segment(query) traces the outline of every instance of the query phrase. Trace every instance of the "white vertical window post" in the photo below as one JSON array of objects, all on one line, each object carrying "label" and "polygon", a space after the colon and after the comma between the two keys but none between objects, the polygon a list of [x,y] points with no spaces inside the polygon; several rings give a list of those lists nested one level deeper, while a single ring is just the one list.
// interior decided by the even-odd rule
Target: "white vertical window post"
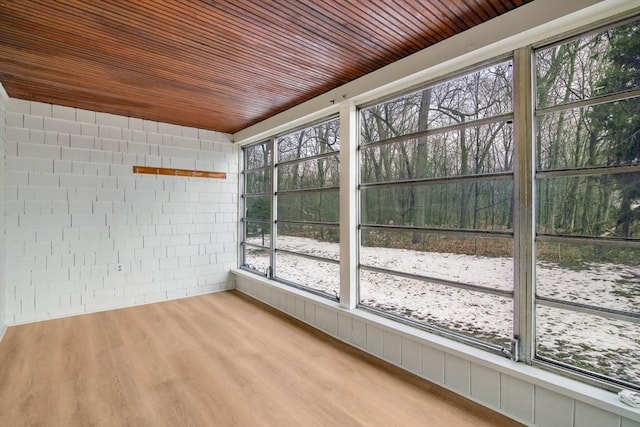
[{"label": "white vertical window post", "polygon": [[246,246],[244,245],[246,238],[246,217],[245,219],[246,212],[245,185],[246,180],[245,173],[247,163],[246,160],[246,153],[245,149],[241,148],[239,149],[238,174],[238,194],[241,195],[238,202],[237,221],[237,233],[238,239],[241,243],[237,248],[237,256],[238,261],[237,266],[242,266],[245,262],[245,254]]},{"label": "white vertical window post", "polygon": [[277,144],[274,136],[269,141],[271,156],[271,216],[270,222],[271,232],[270,238],[271,250],[271,257],[270,266],[267,272],[267,278],[271,279],[275,277],[276,273],[276,266],[277,262],[276,258],[277,226],[277,192],[278,188],[277,177],[278,172],[277,167],[278,158],[277,151]]},{"label": "white vertical window post", "polygon": [[354,309],[357,303],[357,286],[356,282],[357,254],[357,218],[356,214],[357,208],[356,192],[357,182],[357,116],[355,104],[349,101],[345,101],[340,106],[340,234],[340,306],[349,309]]},{"label": "white vertical window post", "polygon": [[535,270],[533,264],[533,202],[533,133],[533,91],[532,50],[527,47],[514,51],[514,132],[515,136],[514,153],[514,206],[513,210],[514,222],[514,338],[512,346],[512,357],[530,365],[533,357],[534,320],[533,294],[534,281],[533,274]]}]

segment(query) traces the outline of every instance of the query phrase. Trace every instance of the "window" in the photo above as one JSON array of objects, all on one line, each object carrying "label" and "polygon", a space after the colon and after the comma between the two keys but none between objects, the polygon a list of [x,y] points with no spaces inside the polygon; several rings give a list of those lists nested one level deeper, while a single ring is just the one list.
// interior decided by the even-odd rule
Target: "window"
[{"label": "window", "polygon": [[640,195],[640,23],[635,21],[608,30],[537,50],[535,54],[537,95],[536,106],[536,252],[536,355],[538,359],[635,387],[640,386],[640,366],[637,359],[640,349]]},{"label": "window", "polygon": [[277,178],[277,204],[275,277],[286,282],[307,288],[323,295],[337,299],[339,294],[339,156],[340,143],[338,119],[332,119],[277,137],[275,141],[277,152],[276,174]]},{"label": "window", "polygon": [[508,61],[489,66],[476,71],[361,110],[360,117],[360,225],[361,231],[359,293],[361,306],[426,327],[462,336],[508,353],[513,333],[513,139],[512,62]]},{"label": "window", "polygon": [[272,166],[270,140],[243,148],[244,184],[242,199],[244,205],[242,222],[243,228],[242,255],[242,267],[257,272],[267,275],[271,264],[271,221],[272,191],[271,186]]},{"label": "window", "polygon": [[[340,198],[340,124],[337,118],[322,121],[244,148],[244,218],[243,267],[323,296],[340,299],[340,247],[357,253],[357,283],[341,284],[349,289],[348,306],[354,293],[360,308],[535,365],[613,389],[624,387],[640,390],[640,68],[640,22],[638,18],[538,48],[521,47],[513,55],[407,93],[366,105],[355,112],[351,103],[340,110],[349,120],[344,134],[351,134],[357,120],[357,156],[348,150],[342,169],[359,178],[357,197],[351,200],[355,185]],[[339,242],[339,209],[348,209],[349,222],[358,213],[357,239]],[[354,273],[345,256],[343,272]]]}]

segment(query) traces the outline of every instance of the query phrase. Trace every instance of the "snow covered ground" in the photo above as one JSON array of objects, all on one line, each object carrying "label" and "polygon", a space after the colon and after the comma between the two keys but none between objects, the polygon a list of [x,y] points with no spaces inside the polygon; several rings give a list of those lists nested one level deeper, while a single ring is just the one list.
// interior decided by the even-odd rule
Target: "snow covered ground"
[{"label": "snow covered ground", "polygon": [[[360,281],[360,298],[362,304],[417,321],[436,325],[461,333],[475,336],[506,347],[512,334],[513,303],[511,297],[458,288],[369,271],[362,269]],[[640,329],[639,324],[540,305],[536,309],[538,353],[549,358],[599,372],[640,385]],[[640,313],[640,260],[638,265],[632,266],[609,264],[586,264],[583,269],[568,269],[552,263],[539,262],[536,270],[537,280],[537,291],[540,296],[636,313]],[[511,292],[513,285],[513,259],[501,257],[483,257],[457,254],[421,252],[404,249],[372,248],[363,247],[360,251],[361,264]],[[277,276],[332,294],[339,293],[338,265],[281,253],[277,260]],[[339,245],[297,237],[279,236],[279,248],[338,260]],[[269,264],[268,257],[261,257],[256,253],[250,261],[255,269],[265,271]]]}]

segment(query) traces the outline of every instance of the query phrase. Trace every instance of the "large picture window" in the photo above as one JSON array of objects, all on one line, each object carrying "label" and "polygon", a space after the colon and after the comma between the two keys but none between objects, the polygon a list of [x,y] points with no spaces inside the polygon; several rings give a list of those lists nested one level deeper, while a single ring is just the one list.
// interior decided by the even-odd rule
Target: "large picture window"
[{"label": "large picture window", "polygon": [[243,148],[244,165],[243,268],[322,296],[339,300],[346,310],[355,307],[497,353],[616,391],[624,387],[640,390],[640,81],[640,22],[637,17],[560,41],[516,49],[511,58],[506,56],[368,104],[340,103],[340,117],[321,121]]},{"label": "large picture window", "polygon": [[360,117],[360,222],[361,236],[359,277],[361,306],[434,329],[443,330],[481,342],[508,353],[513,333],[513,233],[512,220],[513,182],[513,136],[512,63],[506,61],[361,110]]},{"label": "large picture window", "polygon": [[306,288],[337,300],[339,293],[339,154],[340,144],[338,119],[331,119],[275,138],[277,154],[276,168],[277,184],[277,209],[275,251],[276,256],[274,273],[277,279]]},{"label": "large picture window", "polygon": [[272,192],[271,185],[272,167],[271,146],[270,141],[266,141],[243,148],[243,169],[244,185],[242,196],[243,209],[242,222],[243,229],[242,252],[242,267],[268,276],[271,263],[271,232]]},{"label": "large picture window", "polygon": [[535,56],[536,70],[536,206],[536,355],[539,359],[640,387],[640,365],[637,360],[640,349],[640,195],[640,24],[635,21],[608,30],[537,50]]}]

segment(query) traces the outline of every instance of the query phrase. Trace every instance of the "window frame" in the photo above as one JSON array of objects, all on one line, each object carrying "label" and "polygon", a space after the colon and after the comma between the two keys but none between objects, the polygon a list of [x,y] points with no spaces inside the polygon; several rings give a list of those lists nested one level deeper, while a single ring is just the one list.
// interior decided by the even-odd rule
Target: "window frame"
[{"label": "window frame", "polygon": [[[536,305],[544,299],[536,295],[536,250],[538,242],[574,242],[582,244],[594,243],[594,239],[583,236],[554,236],[537,233],[537,180],[542,177],[585,176],[607,173],[640,172],[640,165],[631,169],[627,166],[612,166],[545,171],[537,171],[536,137],[536,117],[541,114],[640,96],[640,88],[627,93],[616,93],[540,109],[536,106],[535,55],[536,51],[601,32],[619,25],[640,20],[637,10],[623,19],[611,18],[541,42],[519,47],[510,52],[440,76],[433,80],[374,100],[360,103],[347,99],[340,107],[341,149],[333,154],[340,157],[340,186],[330,190],[338,189],[340,196],[340,247],[342,252],[349,248],[350,254],[341,254],[340,261],[333,262],[340,264],[341,290],[340,305],[349,310],[359,308],[392,320],[448,337],[495,353],[497,348],[486,347],[484,342],[471,340],[465,335],[459,335],[451,330],[440,330],[377,310],[361,306],[359,279],[360,274],[359,255],[363,230],[373,225],[360,226],[361,184],[361,166],[360,144],[346,148],[345,144],[358,142],[360,131],[360,110],[474,71],[510,58],[513,62],[513,112],[504,116],[513,116],[513,164],[511,173],[513,185],[513,232],[506,237],[513,239],[513,335],[510,352],[497,352],[514,360],[609,390],[618,392],[622,387],[640,390],[640,386],[539,356],[536,351]],[[280,136],[328,119],[325,117],[271,137],[271,197],[272,201],[271,220],[271,264],[266,277],[326,298],[328,296],[311,288],[274,277],[276,263],[277,221],[277,167],[275,139]],[[596,242],[600,244],[624,247],[638,247],[636,243],[619,239]],[[443,127],[415,134],[398,136],[397,141],[443,132]],[[344,218],[355,213],[357,219],[346,221],[353,226],[344,230]],[[450,232],[456,235],[457,231],[436,228],[428,231],[436,233]],[[479,123],[469,122],[451,128],[469,127]],[[395,142],[382,141],[367,144],[367,147]],[[345,171],[356,176],[349,181],[343,175]],[[575,311],[589,310],[574,303]],[[396,183],[375,183],[380,186],[401,185]],[[424,182],[442,180],[441,178],[425,178]],[[495,122],[496,117],[477,121]],[[470,181],[478,177],[470,176],[461,179]],[[607,315],[614,316],[621,314],[609,311]],[[473,230],[481,238],[484,232]],[[555,301],[544,301],[551,307]],[[348,215],[344,211],[345,207],[352,211]],[[350,236],[349,242],[343,241],[346,235]],[[601,316],[605,311],[600,310],[596,314]],[[347,257],[347,263],[343,262],[343,255]],[[569,305],[561,301],[563,307]],[[350,282],[345,284],[346,276]]]},{"label": "window frame", "polygon": [[[437,78],[433,80],[361,105],[356,107],[357,125],[357,226],[358,230],[357,251],[357,276],[356,307],[383,317],[465,343],[515,360],[520,352],[518,340],[512,337],[519,335],[514,332],[510,338],[510,347],[501,346],[442,326],[421,322],[406,317],[402,317],[361,303],[360,277],[363,270],[423,281],[444,286],[489,294],[511,299],[515,313],[516,281],[512,280],[513,289],[509,291],[431,277],[366,265],[361,263],[362,232],[368,230],[415,231],[436,235],[443,234],[458,237],[473,237],[511,240],[513,245],[512,256],[514,275],[516,260],[515,200],[516,136],[515,119],[516,115],[515,60],[512,54],[498,56]],[[362,224],[362,191],[373,188],[398,187],[420,184],[428,186],[449,183],[473,183],[496,180],[512,182],[512,208],[511,213],[515,228],[511,231],[469,229],[457,229],[422,226],[423,227],[396,225]],[[501,122],[513,125],[512,135],[513,153],[513,165],[510,171],[440,177],[432,177],[368,183],[362,183],[362,150],[450,132],[468,129]],[[405,134],[364,144],[361,142],[362,132],[362,111],[397,99],[474,73],[507,62],[513,66],[511,85],[512,89],[511,112],[460,123]],[[515,315],[511,322],[515,332]]]},{"label": "window frame", "polygon": [[[538,232],[538,219],[536,214],[539,204],[537,193],[539,179],[612,175],[628,173],[640,173],[640,164],[622,165],[589,166],[538,170],[538,154],[535,147],[537,136],[537,123],[539,118],[548,114],[632,99],[640,100],[640,87],[630,90],[624,90],[538,108],[536,97],[536,52],[562,45],[634,22],[640,23],[640,15],[635,14],[619,20],[610,20],[600,25],[593,25],[588,28],[576,31],[567,37],[562,37],[528,47],[530,59],[532,110],[527,119],[532,130],[531,147],[530,151],[532,167],[530,172],[532,178],[531,191],[533,195],[531,214],[534,219],[531,230],[532,249],[530,262],[535,282],[538,243],[567,243],[579,245],[593,245],[623,248],[640,248],[640,239],[614,238],[607,238],[592,236],[543,233]],[[533,292],[531,296],[532,332],[529,342],[532,365],[548,370],[612,391],[618,391],[622,388],[640,390],[640,384],[635,384],[594,371],[538,354],[537,347],[536,306],[538,305],[615,320],[620,320],[640,325],[640,314],[548,297],[538,295],[536,289],[537,283],[533,283]]]},{"label": "window frame", "polygon": [[[328,227],[338,230],[341,221],[318,221],[284,220],[278,218],[278,198],[290,194],[329,192],[339,193],[340,185],[319,188],[279,189],[279,167],[335,157],[340,158],[340,150],[299,158],[280,161],[278,157],[278,139],[297,132],[327,123],[338,120],[338,139],[339,137],[339,116],[331,115],[276,134],[265,140],[251,144],[242,147],[243,170],[241,175],[245,178],[242,187],[243,191],[241,199],[243,207],[241,221],[243,233],[240,268],[265,277],[272,280],[309,292],[334,301],[339,300],[339,293],[333,294],[281,277],[278,273],[278,255],[281,254],[298,257],[340,266],[340,260],[290,250],[278,247],[278,225],[284,225],[322,227]],[[247,224],[260,222],[267,225],[267,221],[259,221],[246,218],[247,206],[247,197],[261,197],[269,196],[271,211],[268,223],[270,234],[270,243],[268,247],[247,242]],[[262,169],[270,171],[270,185],[268,193],[258,193],[246,194],[246,173]],[[271,163],[267,166],[246,170],[246,150],[263,144],[269,147]],[[264,249],[269,251],[269,266],[265,272],[250,268],[246,261],[246,248]]]},{"label": "window frame", "polygon": [[[248,198],[269,196],[272,200],[272,192],[247,193],[247,173],[260,170],[269,171],[269,178],[268,187],[270,188],[273,181],[273,155],[272,142],[269,140],[262,140],[262,141],[247,145],[242,147],[242,169],[241,174],[242,178],[242,190],[240,199],[242,207],[240,221],[242,233],[242,240],[240,243],[240,268],[249,272],[267,277],[271,277],[271,261],[273,249],[272,243],[273,237],[272,229],[273,215],[273,207],[270,199],[269,205],[271,209],[269,220],[255,220],[247,217],[247,202]],[[258,245],[247,241],[248,236],[247,232],[249,223],[260,223],[265,224],[270,233],[269,246]],[[269,149],[270,163],[253,169],[246,169],[248,153],[248,150],[259,146],[263,145]],[[270,264],[264,272],[253,268],[247,261],[247,248],[251,248],[259,250],[264,250],[269,252]]]}]

